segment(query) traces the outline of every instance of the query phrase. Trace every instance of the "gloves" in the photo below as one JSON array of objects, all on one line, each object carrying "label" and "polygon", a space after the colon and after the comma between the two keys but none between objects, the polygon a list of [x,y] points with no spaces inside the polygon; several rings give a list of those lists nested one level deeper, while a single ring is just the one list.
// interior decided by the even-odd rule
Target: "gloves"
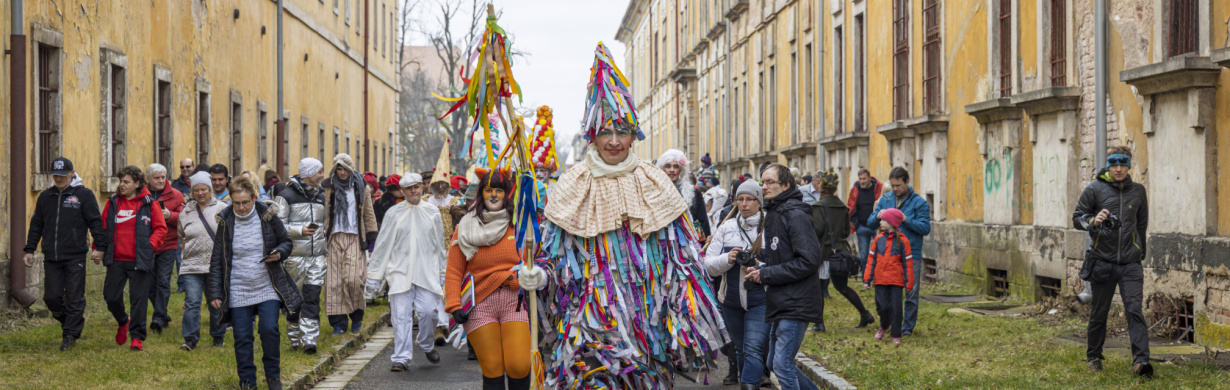
[{"label": "gloves", "polygon": [[381,281],[377,279],[367,279],[365,289],[368,295],[374,294],[380,290]]},{"label": "gloves", "polygon": [[377,238],[378,232],[367,232],[365,237],[367,241],[364,241],[370,245],[374,245],[374,242],[375,244]]},{"label": "gloves", "polygon": [[519,272],[519,283],[522,288],[528,291],[540,290],[546,286],[547,282],[547,273],[540,267],[536,267],[527,271]]},{"label": "gloves", "polygon": [[461,310],[457,310],[451,313],[451,314],[455,322],[460,325],[468,322],[468,315]]}]

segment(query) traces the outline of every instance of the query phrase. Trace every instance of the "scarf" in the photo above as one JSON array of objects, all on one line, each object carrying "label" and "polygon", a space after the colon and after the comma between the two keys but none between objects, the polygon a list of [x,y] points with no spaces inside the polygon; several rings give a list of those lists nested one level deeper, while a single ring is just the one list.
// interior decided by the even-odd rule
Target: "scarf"
[{"label": "scarf", "polygon": [[[335,221],[343,221],[348,224],[358,219],[357,216],[347,212],[351,206],[343,191],[354,191],[361,179],[352,171],[348,180],[343,181],[334,174],[332,178],[333,184],[333,209]],[[361,202],[358,194],[355,200]],[[356,206],[356,215],[360,211]]]},{"label": "scarf", "polygon": [[[736,221],[740,234],[749,240],[747,249],[754,253],[759,254],[762,248],[761,237],[761,223],[764,212],[760,211],[750,217],[743,217],[736,209]],[[757,232],[754,238],[746,237],[746,231],[751,228]]]},{"label": "scarf", "polygon": [[[457,227],[457,240],[453,243],[459,246],[467,261],[471,260],[479,248],[494,245],[505,236],[511,219],[509,212],[504,210],[494,212],[490,211],[483,213],[481,222],[472,214],[468,214],[462,219]],[[481,203],[478,207],[484,207]]]},{"label": "scarf", "polygon": [[596,146],[591,144],[587,148],[585,155],[585,163],[590,167],[591,173],[594,178],[604,177],[608,176],[613,177],[618,177],[629,173],[639,166],[640,159],[634,153],[630,152],[625,160],[615,165],[606,164],[599,155]]}]

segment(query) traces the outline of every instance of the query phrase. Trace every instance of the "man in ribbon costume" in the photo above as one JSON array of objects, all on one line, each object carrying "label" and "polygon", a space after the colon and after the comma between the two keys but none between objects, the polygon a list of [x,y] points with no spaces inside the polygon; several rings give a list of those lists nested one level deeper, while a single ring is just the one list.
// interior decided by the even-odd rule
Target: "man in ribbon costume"
[{"label": "man in ribbon costume", "polygon": [[[394,350],[391,357],[391,371],[404,371],[412,360],[414,343],[418,344],[424,351],[429,362],[433,364],[439,363],[440,357],[433,344],[433,331],[436,327],[442,304],[443,291],[441,282],[446,266],[447,247],[439,238],[442,234],[441,215],[438,208],[420,200],[417,196],[423,186],[421,175],[409,173],[398,182],[401,189],[406,192],[406,200],[390,208],[385,217],[384,229],[377,238],[367,271],[367,291],[378,291],[381,279],[389,285],[390,316],[394,331]],[[417,337],[411,340],[412,330],[415,320],[412,314],[416,314],[419,326]]]},{"label": "man in ribbon costume", "polygon": [[663,171],[629,151],[634,138],[643,139],[625,77],[615,67],[609,51],[599,43],[591,74],[582,131],[591,143],[584,161],[563,174],[552,189],[552,200],[546,204],[546,232],[541,249],[552,279],[544,294],[546,343],[552,350],[547,354],[546,386],[560,388],[664,389],[672,387],[679,369],[714,367],[715,352],[728,341],[707,274],[701,268],[697,229],[683,216],[687,207],[674,183]]}]

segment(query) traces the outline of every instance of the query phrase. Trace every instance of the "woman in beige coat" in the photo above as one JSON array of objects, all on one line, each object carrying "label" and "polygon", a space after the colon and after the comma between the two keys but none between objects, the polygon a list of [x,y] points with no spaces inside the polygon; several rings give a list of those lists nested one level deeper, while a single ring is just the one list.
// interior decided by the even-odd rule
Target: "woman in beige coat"
[{"label": "woman in beige coat", "polygon": [[[206,278],[208,273],[217,229],[216,214],[227,206],[212,195],[211,189],[210,176],[207,172],[199,172],[190,177],[190,199],[185,205],[178,222],[178,232],[182,253],[182,259],[180,271],[181,287],[186,291],[182,324],[182,335],[184,342],[181,346],[181,350],[190,351],[196,348],[200,336],[201,308]],[[225,328],[216,326],[211,320],[210,331],[215,348],[224,345]],[[210,318],[215,318],[220,315],[219,310],[209,307]]]}]

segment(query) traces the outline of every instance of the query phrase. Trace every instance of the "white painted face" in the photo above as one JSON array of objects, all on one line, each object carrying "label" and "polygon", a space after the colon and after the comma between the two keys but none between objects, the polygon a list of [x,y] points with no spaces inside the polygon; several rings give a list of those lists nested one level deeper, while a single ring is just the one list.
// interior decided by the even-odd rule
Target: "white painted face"
[{"label": "white painted face", "polygon": [[603,162],[609,165],[615,165],[624,161],[629,154],[631,145],[635,138],[631,132],[620,130],[616,130],[614,125],[610,125],[597,133],[594,143],[598,151]]},{"label": "white painted face", "polygon": [[672,181],[677,181],[679,177],[683,170],[683,168],[679,163],[674,162],[664,164],[663,170],[668,176]]}]

